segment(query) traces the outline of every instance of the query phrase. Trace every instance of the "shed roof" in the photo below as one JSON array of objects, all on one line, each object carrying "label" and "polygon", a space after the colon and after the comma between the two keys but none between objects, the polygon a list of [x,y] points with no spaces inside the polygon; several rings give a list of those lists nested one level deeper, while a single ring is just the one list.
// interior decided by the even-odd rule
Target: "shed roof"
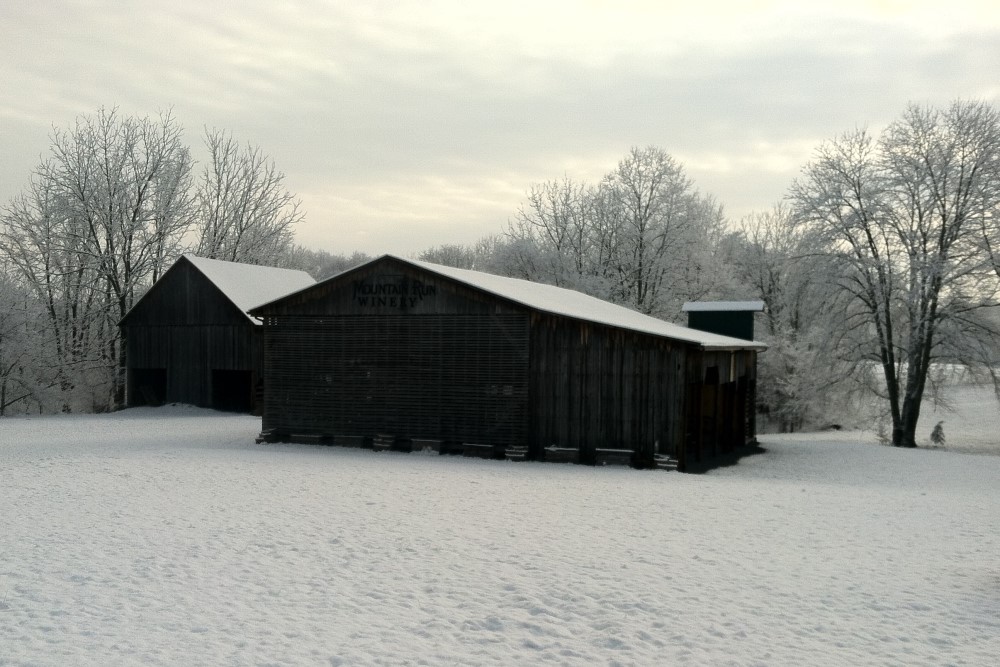
[{"label": "shed roof", "polygon": [[[471,270],[455,268],[422,261],[385,255],[363,266],[389,258],[451,279],[535,310],[581,320],[697,344],[706,349],[724,350],[729,349],[766,349],[766,344],[700,331],[675,324],[569,289]],[[337,275],[322,282],[337,280]],[[360,266],[343,273],[355,272]]]},{"label": "shed roof", "polygon": [[750,300],[748,301],[697,301],[684,303],[682,307],[682,312],[762,312],[765,306],[764,302],[760,300]]}]

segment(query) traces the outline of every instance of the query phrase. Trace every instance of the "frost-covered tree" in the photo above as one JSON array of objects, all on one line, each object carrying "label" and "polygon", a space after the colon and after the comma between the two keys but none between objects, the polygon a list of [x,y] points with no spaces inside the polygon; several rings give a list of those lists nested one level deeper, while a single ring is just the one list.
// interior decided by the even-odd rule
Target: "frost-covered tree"
[{"label": "frost-covered tree", "polygon": [[68,410],[83,408],[97,394],[107,396],[111,386],[114,367],[101,358],[107,352],[101,334],[107,329],[109,313],[101,278],[99,262],[85,247],[86,228],[82,220],[68,213],[70,208],[60,187],[50,180],[36,174],[27,190],[12,201],[3,211],[0,221],[0,249],[19,282],[29,291],[41,308],[41,318],[44,323],[37,340],[48,352],[36,358],[35,372],[52,374],[59,396],[57,409]]},{"label": "frost-covered tree", "polygon": [[836,266],[835,284],[849,299],[843,312],[844,336],[854,358],[875,361],[882,377],[874,388],[885,398],[892,425],[891,443],[897,446],[913,447],[921,403],[933,365],[940,362],[981,366],[1000,339],[985,313],[1000,304],[995,259],[984,245],[984,231],[989,229],[1000,206],[1000,113],[988,103],[959,101],[944,110],[913,105],[877,138],[861,129],[824,144],[791,189],[791,201],[798,224],[817,239]]},{"label": "frost-covered tree", "polygon": [[613,243],[598,217],[596,188],[567,178],[530,185],[526,198],[508,225],[506,239],[494,248],[497,260],[506,272],[516,277],[579,290],[605,298],[611,298],[614,271],[608,248]]},{"label": "frost-covered tree", "polygon": [[260,148],[252,144],[240,145],[232,136],[221,130],[206,130],[204,142],[209,154],[196,194],[197,208],[198,254],[210,258],[252,264],[281,265],[283,256],[291,249],[294,227],[304,219],[299,198],[285,189],[284,175]]},{"label": "frost-covered tree", "polygon": [[284,263],[290,247],[290,225],[301,219],[297,202],[281,188],[282,176],[257,148],[239,146],[221,131],[207,134],[212,159],[197,193],[191,177],[193,163],[180,126],[169,112],[151,118],[122,115],[117,109],[100,109],[96,114],[79,116],[71,127],[52,130],[50,151],[32,173],[24,191],[0,209],[0,257],[16,282],[31,293],[41,327],[34,338],[44,353],[32,357],[32,373],[54,389],[38,400],[42,409],[101,410],[123,404],[125,358],[117,323],[165,269],[184,250],[200,208],[210,234],[201,236],[206,254],[236,261]]},{"label": "frost-covered tree", "polygon": [[608,259],[616,273],[616,290],[621,301],[642,312],[660,315],[673,311],[680,301],[696,296],[702,277],[697,274],[698,265],[692,261],[707,247],[710,236],[724,224],[721,207],[711,198],[698,193],[678,162],[660,148],[650,147],[644,149],[633,148],[604,179],[598,189],[600,226],[614,242],[609,244]]},{"label": "frost-covered tree", "polygon": [[323,250],[313,250],[297,245],[292,245],[274,265],[282,267],[304,271],[317,280],[323,280],[369,261],[372,257],[364,253],[356,251],[349,255],[334,254]]},{"label": "frost-covered tree", "polygon": [[53,384],[52,377],[45,374],[47,350],[44,345],[45,340],[41,308],[31,291],[15,276],[9,274],[0,266],[0,352],[0,416],[36,409],[44,409],[49,390]]},{"label": "frost-covered tree", "polygon": [[510,242],[506,237],[498,235],[489,235],[471,244],[446,244],[432,247],[418,254],[417,259],[442,265],[503,275],[510,275],[508,269],[512,263],[507,256],[510,249]]},{"label": "frost-covered tree", "polygon": [[519,208],[509,226],[510,236],[533,247],[535,251],[532,257],[525,257],[525,264],[530,264],[537,280],[559,286],[576,285],[583,276],[600,274],[599,234],[593,219],[592,188],[567,178],[531,185],[525,201]]},{"label": "frost-covered tree", "polygon": [[852,379],[855,364],[839,358],[831,342],[837,323],[836,314],[842,307],[836,292],[829,287],[830,261],[813,247],[811,239],[796,227],[790,208],[780,203],[769,210],[746,215],[726,244],[730,265],[739,287],[732,293],[764,301],[765,309],[755,337],[769,344],[767,353],[760,357],[758,375],[758,405],[764,416],[763,423],[784,432],[843,421],[854,386]]},{"label": "frost-covered tree", "polygon": [[457,244],[443,244],[429,248],[418,255],[420,260],[451,267],[474,270],[478,258],[474,246]]},{"label": "frost-covered tree", "polygon": [[800,258],[807,252],[800,232],[795,228],[789,208],[781,203],[769,210],[750,214],[741,220],[738,229],[737,248],[732,251],[734,265],[742,282],[752,295],[765,303],[764,319],[769,334],[776,335],[784,328],[800,329],[804,309],[808,307],[806,295],[812,272],[801,270]]},{"label": "frost-covered tree", "polygon": [[34,170],[29,187],[4,208],[0,217],[0,250],[42,305],[47,324],[45,331],[65,409],[102,409],[121,401],[124,388],[124,358],[116,323],[176,254],[190,219],[187,181],[191,163],[188,151],[181,142],[181,130],[169,113],[154,119],[123,116],[114,109],[101,109],[97,114],[79,117],[71,128],[53,130],[50,155]]},{"label": "frost-covered tree", "polygon": [[531,186],[525,201],[507,227],[508,242],[503,249],[510,275],[573,288],[658,316],[675,316],[682,301],[706,297],[717,285],[720,273],[713,251],[723,228],[722,208],[712,199],[698,193],[678,162],[660,148],[650,147],[643,149],[633,148],[598,185],[589,185],[566,178]]}]

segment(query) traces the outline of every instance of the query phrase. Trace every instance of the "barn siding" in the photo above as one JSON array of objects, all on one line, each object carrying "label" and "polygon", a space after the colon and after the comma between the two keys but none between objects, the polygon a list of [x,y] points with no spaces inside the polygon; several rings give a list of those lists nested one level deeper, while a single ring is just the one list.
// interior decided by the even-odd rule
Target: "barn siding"
[{"label": "barn siding", "polygon": [[628,449],[637,452],[640,459],[651,461],[653,454],[675,454],[683,441],[683,369],[688,346],[664,339],[619,330],[604,326],[536,313],[532,317],[530,389],[531,407],[529,445],[532,455],[539,455],[545,447],[577,448],[583,461],[594,462],[596,449]]},{"label": "barn siding", "polygon": [[[179,402],[204,407],[214,407],[212,377],[212,370],[235,370],[252,372],[256,381],[262,367],[262,340],[251,324],[241,325],[173,326],[129,326],[125,335],[129,369],[166,369],[166,392],[162,399],[166,402]],[[134,383],[129,383],[128,405],[145,404],[143,397],[136,394],[139,389]]]},{"label": "barn siding", "polygon": [[400,438],[436,439],[504,446],[524,442],[524,413],[527,400],[527,325],[523,315],[373,315],[369,316],[293,317],[269,318],[265,327],[265,371],[267,380],[262,430],[287,436],[306,435],[323,437],[391,435]]},{"label": "barn siding", "polygon": [[262,431],[283,436],[301,435],[324,438],[385,434],[404,439],[436,439],[504,447],[524,441],[528,362],[528,328],[526,314],[481,293],[399,262],[386,261],[360,268],[268,307],[264,322],[266,387]]},{"label": "barn siding", "polygon": [[755,441],[754,412],[756,384],[756,352],[751,350],[731,351],[698,351],[690,356],[687,364],[686,429],[684,440],[685,444],[681,458],[682,465],[700,465],[719,457],[727,455]]}]

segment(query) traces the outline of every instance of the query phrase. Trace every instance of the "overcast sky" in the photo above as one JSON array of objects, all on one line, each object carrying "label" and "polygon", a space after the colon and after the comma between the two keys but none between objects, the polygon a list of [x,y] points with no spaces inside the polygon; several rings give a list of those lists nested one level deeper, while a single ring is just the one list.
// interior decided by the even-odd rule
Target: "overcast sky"
[{"label": "overcast sky", "polygon": [[195,148],[204,126],[220,127],[263,148],[286,174],[287,187],[302,198],[307,218],[296,234],[298,243],[335,252],[413,253],[433,245],[470,242],[502,230],[532,183],[561,177],[595,182],[634,146],[657,145],[680,160],[701,191],[716,196],[733,220],[777,202],[820,142],[861,125],[876,129],[900,115],[909,101],[942,106],[959,97],[1000,102],[1000,2],[951,0],[677,2],[616,0],[605,2],[546,0],[381,2],[365,0],[315,2],[176,0],[154,2],[1,0],[0,31],[0,201],[6,203],[27,184],[29,173],[47,150],[52,126],[68,127],[77,115],[113,105],[130,114],[151,115],[170,107]]}]

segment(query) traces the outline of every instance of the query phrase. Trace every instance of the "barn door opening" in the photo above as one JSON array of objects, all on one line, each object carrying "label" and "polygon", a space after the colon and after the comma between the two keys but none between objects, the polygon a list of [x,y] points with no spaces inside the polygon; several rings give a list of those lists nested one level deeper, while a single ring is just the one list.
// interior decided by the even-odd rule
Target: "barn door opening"
[{"label": "barn door opening", "polygon": [[132,368],[131,372],[130,383],[131,392],[129,406],[159,406],[165,403],[167,383],[167,373],[165,368]]},{"label": "barn door opening", "polygon": [[217,410],[235,412],[252,412],[254,389],[252,381],[252,371],[246,370],[234,370],[212,369],[212,407]]}]

